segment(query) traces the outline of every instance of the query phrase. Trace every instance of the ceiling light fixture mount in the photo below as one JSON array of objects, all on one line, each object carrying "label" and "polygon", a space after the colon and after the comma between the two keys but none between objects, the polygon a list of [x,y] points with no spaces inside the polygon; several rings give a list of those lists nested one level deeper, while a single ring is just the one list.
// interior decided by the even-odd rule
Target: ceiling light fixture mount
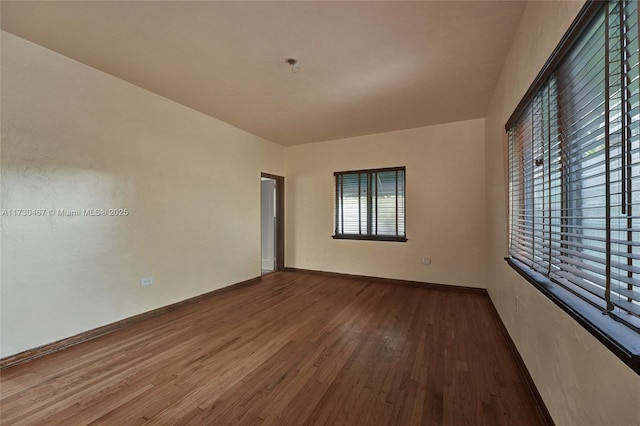
[{"label": "ceiling light fixture mount", "polygon": [[301,69],[302,68],[298,60],[297,60],[293,58],[288,58],[285,60],[285,64],[286,63],[290,66],[291,72],[296,73],[298,73]]}]

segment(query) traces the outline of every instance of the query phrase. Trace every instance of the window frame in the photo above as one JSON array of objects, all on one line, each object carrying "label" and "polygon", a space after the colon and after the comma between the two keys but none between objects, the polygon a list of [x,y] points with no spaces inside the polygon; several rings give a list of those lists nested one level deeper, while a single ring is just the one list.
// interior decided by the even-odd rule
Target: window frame
[{"label": "window frame", "polygon": [[[580,324],[634,371],[640,375],[640,333],[635,326],[624,324],[611,313],[606,305],[598,307],[603,301],[576,286],[576,288],[567,287],[540,273],[511,255],[511,237],[514,225],[512,191],[521,191],[522,202],[530,195],[524,188],[527,184],[522,178],[514,183],[511,179],[514,140],[510,136],[507,144],[509,152],[508,184],[509,214],[509,256],[504,258],[510,266],[530,283]],[[609,19],[606,9],[612,2],[587,1],[582,9],[524,96],[505,125],[507,133],[517,128],[517,124],[539,94],[551,80],[554,74],[573,47],[600,13],[605,13],[605,20]],[[606,100],[605,115],[610,114],[611,108]],[[563,176],[562,191],[566,191],[568,184]],[[523,169],[515,173],[527,173]],[[536,238],[532,232],[531,237]]]},{"label": "window frame", "polygon": [[[333,173],[334,179],[334,231],[332,239],[353,240],[384,241],[391,242],[407,242],[406,231],[406,167],[403,166],[382,168],[342,171]],[[366,175],[369,187],[373,175],[378,173],[393,172],[399,172],[400,170],[403,174],[402,185],[402,205],[396,203],[396,228],[398,228],[398,220],[400,208],[402,212],[404,225],[404,234],[388,235],[372,233],[372,225],[370,220],[367,220],[367,229],[366,233],[338,233],[340,221],[339,216],[342,217],[339,212],[340,200],[339,176],[350,175]],[[367,219],[371,218],[370,214],[374,201],[378,194],[371,193],[374,191],[367,191]],[[396,191],[396,199],[397,199],[399,191],[397,186]],[[363,214],[359,212],[359,218]],[[342,219],[343,223],[344,228],[344,219]]]}]

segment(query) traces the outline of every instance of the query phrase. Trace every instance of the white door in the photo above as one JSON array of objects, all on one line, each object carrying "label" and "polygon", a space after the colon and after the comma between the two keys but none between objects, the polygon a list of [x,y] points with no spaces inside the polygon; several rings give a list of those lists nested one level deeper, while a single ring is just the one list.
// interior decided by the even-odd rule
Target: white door
[{"label": "white door", "polygon": [[275,179],[261,177],[261,250],[262,266],[261,264],[262,273],[267,273],[275,270],[275,258],[276,252],[275,248],[276,204],[276,183]]}]

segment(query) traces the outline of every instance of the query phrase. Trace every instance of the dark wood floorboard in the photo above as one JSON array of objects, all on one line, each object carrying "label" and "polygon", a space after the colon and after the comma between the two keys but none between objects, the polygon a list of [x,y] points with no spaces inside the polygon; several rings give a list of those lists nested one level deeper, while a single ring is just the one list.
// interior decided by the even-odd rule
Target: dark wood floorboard
[{"label": "dark wood floorboard", "polygon": [[298,273],[273,273],[257,284],[217,295],[29,363],[3,370],[0,377],[0,423],[4,425],[110,425],[173,424],[218,425],[228,424],[275,425],[542,425],[533,396],[528,392],[486,295],[426,289]]}]

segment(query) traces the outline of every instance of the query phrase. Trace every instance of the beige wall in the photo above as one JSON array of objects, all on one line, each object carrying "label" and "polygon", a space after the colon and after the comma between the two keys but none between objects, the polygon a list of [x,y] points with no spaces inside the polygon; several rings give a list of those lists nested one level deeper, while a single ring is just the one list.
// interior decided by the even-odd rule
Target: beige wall
[{"label": "beige wall", "polygon": [[[571,23],[581,7],[583,2],[529,2],[490,104],[486,120],[487,212],[489,236],[489,293],[526,364],[557,425],[637,425],[640,421],[640,377],[624,364],[577,323],[507,266],[503,259],[507,252],[505,168],[504,151],[505,143],[504,124]],[[515,296],[520,300],[519,316],[515,312]]]},{"label": "beige wall", "polygon": [[[485,253],[484,120],[481,119],[291,147],[287,149],[287,225],[286,265],[298,268],[468,286],[485,287]],[[333,231],[333,172],[406,165],[407,243],[370,241],[335,240],[331,238]],[[424,255],[432,258],[432,264],[426,267],[421,262]]]},{"label": "beige wall", "polygon": [[[260,275],[260,172],[284,174],[284,148],[247,133],[14,36],[2,32],[2,209],[46,209],[45,217],[2,217],[1,356],[6,356],[137,314]],[[71,217],[49,216],[49,209],[91,209],[127,208],[130,214],[125,217]],[[154,284],[141,288],[140,279],[153,275]]]}]

